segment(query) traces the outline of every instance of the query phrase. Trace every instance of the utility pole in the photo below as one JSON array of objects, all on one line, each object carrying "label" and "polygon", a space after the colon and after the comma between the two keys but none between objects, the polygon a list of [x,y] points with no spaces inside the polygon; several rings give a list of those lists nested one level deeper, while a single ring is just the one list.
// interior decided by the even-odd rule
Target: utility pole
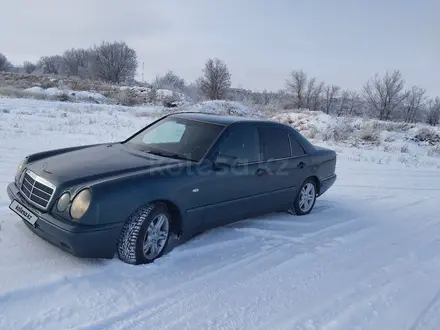
[{"label": "utility pole", "polygon": [[144,62],[142,62],[142,83],[144,83]]}]

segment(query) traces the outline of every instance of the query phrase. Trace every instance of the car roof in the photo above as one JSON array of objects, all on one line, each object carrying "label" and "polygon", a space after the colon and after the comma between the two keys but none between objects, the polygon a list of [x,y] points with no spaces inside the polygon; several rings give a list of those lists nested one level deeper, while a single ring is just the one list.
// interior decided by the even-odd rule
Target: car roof
[{"label": "car roof", "polygon": [[185,119],[194,120],[215,124],[227,126],[234,123],[241,122],[258,122],[273,123],[270,121],[262,119],[245,117],[228,115],[223,115],[201,112],[180,112],[178,113],[174,113],[169,116],[172,117],[176,117]]}]

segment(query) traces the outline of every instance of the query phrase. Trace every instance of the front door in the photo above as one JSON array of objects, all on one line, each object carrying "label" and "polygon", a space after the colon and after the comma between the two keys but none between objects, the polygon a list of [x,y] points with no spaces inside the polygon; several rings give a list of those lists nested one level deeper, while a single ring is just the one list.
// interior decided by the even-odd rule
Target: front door
[{"label": "front door", "polygon": [[203,190],[200,191],[200,197],[204,202],[204,216],[206,227],[213,227],[230,223],[260,213],[263,207],[260,202],[267,190],[265,186],[265,176],[261,174],[260,149],[257,129],[252,125],[241,123],[231,128],[225,137],[220,143],[218,148],[215,152],[215,156],[219,155],[234,160],[234,164],[230,166],[216,166],[213,170],[206,174],[206,183]]}]

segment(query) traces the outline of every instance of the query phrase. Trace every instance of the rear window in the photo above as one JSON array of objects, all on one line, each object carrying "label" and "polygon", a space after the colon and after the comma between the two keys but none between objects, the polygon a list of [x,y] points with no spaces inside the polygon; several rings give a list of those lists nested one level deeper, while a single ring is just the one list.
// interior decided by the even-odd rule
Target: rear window
[{"label": "rear window", "polygon": [[270,160],[287,158],[291,156],[290,141],[287,133],[285,130],[273,127],[260,127],[259,131],[263,155],[263,160]]},{"label": "rear window", "polygon": [[291,135],[290,134],[290,139],[292,154],[292,156],[301,156],[305,154],[305,152],[303,148],[299,142]]}]

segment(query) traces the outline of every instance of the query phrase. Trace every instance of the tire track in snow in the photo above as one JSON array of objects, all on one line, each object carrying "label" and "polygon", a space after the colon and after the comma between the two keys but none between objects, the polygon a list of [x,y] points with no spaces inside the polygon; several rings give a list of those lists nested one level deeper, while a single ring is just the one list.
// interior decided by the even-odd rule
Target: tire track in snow
[{"label": "tire track in snow", "polygon": [[[390,277],[394,279],[392,275],[387,275],[388,270],[393,269],[391,265],[401,263],[406,257],[401,254],[411,252],[417,246],[422,247],[426,245],[424,237],[429,237],[429,233],[439,232],[439,222],[435,219],[430,220],[421,227],[419,222],[414,223],[414,214],[422,218],[430,213],[430,209],[422,211],[416,210],[412,210],[411,214],[406,213],[401,217],[396,217],[399,229],[413,221],[414,225],[392,237],[371,235],[364,237],[360,240],[355,239],[360,247],[356,253],[349,252],[342,250],[333,256],[328,256],[331,261],[331,270],[339,269],[342,273],[346,268],[350,273],[350,266],[361,260],[368,262],[361,267],[365,267],[365,274],[370,274],[361,278],[361,284],[357,284],[356,287],[348,290],[344,288],[343,293],[338,294],[339,305],[333,300],[326,302],[323,301],[319,307],[312,308],[306,312],[293,318],[290,310],[285,313],[281,313],[278,318],[272,319],[271,323],[278,324],[277,329],[291,329],[295,327],[299,329],[307,329],[309,325],[312,329],[317,328],[321,329],[316,322],[326,323],[322,319],[324,315],[331,315],[337,312],[344,313],[347,307],[346,302],[359,301],[370,298],[373,299],[381,294],[380,289],[371,291],[374,286],[374,278],[386,284],[390,281]],[[363,305],[367,311],[360,309],[357,311],[362,315],[371,310],[371,306]],[[378,255],[378,260],[365,260],[364,256]],[[397,278],[403,274],[398,271],[393,272]],[[257,328],[262,330],[271,325],[266,323],[264,326]],[[385,275],[385,279],[381,278],[377,272],[377,270]],[[353,328],[350,326],[345,326],[338,324],[338,328]],[[386,260],[393,260],[390,264],[383,263]],[[366,239],[370,239],[372,241],[362,244]],[[357,282],[350,279],[346,283]],[[406,247],[408,250],[401,250],[400,247]],[[401,284],[405,287],[404,280]],[[352,319],[355,315],[350,315]],[[359,307],[361,303],[357,303]],[[322,289],[329,289],[325,287]]]},{"label": "tire track in snow", "polygon": [[[289,234],[279,234],[273,231],[268,230],[264,228],[259,228],[243,226],[244,227],[230,226],[238,231],[257,237],[264,238],[270,240],[279,239],[287,242],[305,244],[311,241],[314,241],[318,238],[325,238],[329,236],[332,237],[332,233],[336,232],[340,236],[344,236],[353,232],[367,229],[374,225],[370,222],[365,222],[361,223],[358,221],[370,216],[373,220],[381,217],[382,213],[392,212],[403,209],[412,207],[431,199],[433,199],[429,197],[410,202],[400,206],[382,209],[380,213],[369,210],[369,216],[364,215],[367,210],[364,210],[356,215],[346,220],[339,221],[309,233],[304,233],[296,237],[286,236]],[[299,225],[293,220],[291,223],[291,227]],[[288,228],[294,231],[295,228]],[[320,220],[320,222],[325,222],[325,220]],[[257,219],[255,223],[259,223]]]},{"label": "tire track in snow", "polygon": [[[192,281],[189,285],[191,287],[193,286],[198,287],[198,283],[205,284],[203,282],[210,278],[220,277],[220,279],[229,278],[233,275],[237,277],[246,273],[246,269],[240,266],[245,266],[249,267],[248,271],[252,275],[242,281],[245,281],[254,276],[258,276],[255,272],[255,268],[258,268],[258,265],[266,266],[267,260],[271,261],[275,258],[271,251],[278,251],[282,247],[291,248],[291,244],[286,245],[284,241],[279,242],[279,239],[277,244],[271,246],[267,245],[266,249],[256,255],[253,254],[236,262],[227,264],[223,267],[219,269],[214,269],[212,272],[200,277],[193,278],[196,282]],[[143,318],[148,317],[142,314],[144,309],[151,305],[155,306],[153,301],[147,300],[135,308],[127,310],[120,315],[116,315],[112,317],[85,327],[84,329],[92,329],[110,326],[114,323],[119,323],[125,319],[130,318],[136,318],[138,314]],[[168,300],[159,306],[152,307],[147,314],[148,316],[159,313],[158,309],[165,310],[171,308],[169,307],[174,304]],[[176,303],[181,304],[191,299],[198,294],[198,289],[197,292],[189,296],[186,293],[184,298],[180,299]],[[173,295],[173,293],[184,290],[180,285],[178,288],[174,288],[165,292],[165,297]],[[284,249],[280,255],[280,260],[275,263],[280,264],[286,260]],[[322,232],[330,233],[334,231],[339,232],[336,228],[331,227],[329,228],[325,228]],[[296,253],[295,256],[298,257],[304,253]],[[218,276],[220,273],[227,273],[223,276]],[[228,288],[228,279],[224,285]],[[158,300],[166,300],[163,296]],[[179,257],[178,252],[174,257]]]},{"label": "tire track in snow", "polygon": [[[272,254],[266,255],[255,263],[247,265],[247,268],[239,268],[239,271],[230,273],[217,279],[216,284],[217,288],[221,288],[212,293],[207,293],[199,289],[188,295],[187,289],[182,297],[178,296],[167,302],[162,304],[160,309],[154,308],[154,311],[145,312],[136,308],[136,312],[129,315],[125,314],[113,323],[100,323],[94,328],[99,328],[102,326],[113,326],[118,329],[138,326],[144,322],[149,321],[144,325],[152,328],[159,329],[161,325],[163,329],[180,329],[184,328],[191,318],[197,315],[204,314],[203,310],[209,309],[209,302],[219,300],[230,292],[239,292],[244,287],[248,287],[248,282],[254,282],[274,274],[276,269],[283,268],[292,268],[291,262],[295,263],[295,268],[299,268],[304,262],[309,263],[311,258],[309,254],[304,254],[296,255],[290,258],[286,258],[287,252],[289,246],[284,246],[284,250],[280,248]],[[191,326],[198,328],[205,328],[201,325],[197,327],[197,322],[192,321]],[[163,325],[164,317],[170,321]],[[259,287],[258,283],[254,283],[253,287]],[[406,236],[401,240],[407,240]],[[408,203],[409,206],[415,203]],[[319,273],[314,275],[319,277]],[[238,268],[232,265],[233,268]]]},{"label": "tire track in snow", "polygon": [[112,266],[111,264],[104,266],[102,266],[95,271],[89,271],[85,273],[80,274],[61,277],[52,281],[47,282],[34,286],[30,286],[12,291],[8,292],[5,292],[0,295],[0,310],[2,310],[2,304],[11,303],[15,302],[17,300],[29,299],[32,296],[39,295],[43,293],[46,294],[51,291],[55,291],[59,288],[68,284],[73,284],[79,280],[88,280],[97,279],[110,270]]},{"label": "tire track in snow", "polygon": [[[250,265],[254,266],[254,261],[261,261],[263,257],[270,253],[269,252],[278,248],[278,246],[274,246],[267,250],[254,254],[248,255],[232,263],[226,262],[218,268],[211,269],[209,272],[203,271],[197,272],[197,275],[192,277],[191,281],[188,283],[185,282],[169,289],[162,291],[160,296],[153,296],[152,298],[139,302],[136,307],[130,308],[126,310],[99,321],[80,327],[80,329],[102,329],[121,322],[135,318],[146,310],[149,311],[145,314],[148,316],[159,313],[173,305],[178,303],[183,300],[176,301],[176,299],[166,299],[172,297],[181,291],[185,292],[186,300],[196,295],[200,287],[205,284],[211,279],[216,279],[216,277],[223,279],[229,278],[236,273],[242,273],[245,267]],[[187,293],[192,291],[197,291],[190,294]],[[188,289],[188,287],[193,288],[193,290]],[[205,268],[211,268],[211,265]]]},{"label": "tire track in snow", "polygon": [[438,290],[436,294],[426,307],[422,312],[415,322],[408,330],[438,330],[440,326],[440,290]]},{"label": "tire track in snow", "polygon": [[421,188],[415,188],[411,187],[411,188],[406,187],[394,186],[383,186],[363,185],[349,185],[341,184],[337,186],[339,187],[350,188],[366,188],[394,190],[403,190],[408,191],[406,190],[417,191],[440,191],[440,188],[431,188],[427,187]]},{"label": "tire track in snow", "polygon": [[[23,300],[27,300],[35,296],[46,295],[56,291],[67,284],[78,285],[82,282],[86,281],[88,282],[99,278],[106,272],[111,272],[115,263],[111,263],[105,267],[101,268],[95,272],[91,273],[85,273],[72,276],[63,277],[53,281],[38,285],[34,287],[28,287],[9,292],[3,293],[0,297],[0,308],[3,303],[17,303]],[[216,243],[210,244],[206,250],[206,247],[185,249],[178,251],[172,251],[168,257],[178,258],[182,256],[188,256],[196,254],[198,250],[207,253],[223,246],[224,242]],[[285,243],[278,241],[278,244],[267,248],[268,250],[256,255],[252,254],[249,261],[257,259],[261,256],[268,255],[270,251],[275,250]],[[237,244],[244,244],[249,240],[255,240],[254,236],[250,237],[246,237],[235,240]],[[194,274],[195,277],[205,273],[206,269],[212,267],[211,265],[203,268],[198,272]],[[331,233],[338,228],[324,228],[323,232]],[[241,260],[239,263],[230,265],[228,269],[240,266],[242,262]],[[231,241],[227,242],[229,248],[231,248]],[[246,262],[247,258],[246,256],[244,260]],[[194,250],[189,252],[188,250]]]},{"label": "tire track in snow", "polygon": [[[17,306],[21,303],[33,299],[41,300],[45,297],[52,296],[62,288],[65,289],[67,285],[70,285],[70,290],[74,291],[76,287],[80,287],[84,284],[92,283],[95,280],[101,279],[103,275],[110,278],[116,276],[116,280],[120,283],[124,280],[126,276],[133,278],[133,274],[139,278],[145,276],[146,280],[154,275],[158,278],[162,277],[161,272],[167,264],[172,265],[175,259],[170,256],[164,256],[162,260],[158,260],[157,265],[151,264],[146,266],[132,267],[120,263],[119,267],[113,267],[117,261],[98,271],[93,274],[86,274],[75,276],[70,276],[66,279],[61,279],[31,288],[26,288],[7,293],[0,297],[0,309],[4,310],[13,305]],[[176,287],[169,289],[169,284],[165,283],[166,289],[162,291],[160,296],[153,297],[152,309],[164,299],[163,292],[169,292],[170,296],[176,291],[182,290],[189,285],[190,287],[193,280],[205,282],[207,274],[213,277],[217,273],[212,273],[212,264],[208,264],[207,266],[198,268],[197,271],[190,273],[189,284],[184,282],[176,288]],[[265,254],[264,250],[259,253],[249,253],[232,265],[227,260],[223,261],[218,271],[228,273],[232,267],[238,267],[242,264],[252,263],[252,260],[256,259]],[[41,319],[38,315],[30,320],[27,325],[33,329],[41,325],[41,321],[50,322],[46,319]],[[44,315],[57,314],[49,309]],[[241,240],[236,239],[234,244],[242,244]],[[183,249],[183,256],[189,256]],[[148,286],[145,286],[145,292],[148,292]],[[146,275],[142,272],[144,270],[148,271]],[[216,243],[213,245],[221,245],[221,243]],[[91,289],[99,290],[99,287]],[[176,250],[177,255],[181,254]],[[194,255],[198,251],[193,251]],[[155,285],[151,284],[154,289]],[[103,290],[107,290],[104,286]],[[105,301],[106,305],[109,302]],[[55,309],[59,308],[58,305]]]},{"label": "tire track in snow", "polygon": [[[163,303],[152,311],[146,312],[140,311],[126,319],[121,319],[120,322],[114,323],[111,328],[119,329],[132,329],[135,325],[138,329],[147,320],[146,328],[161,329],[181,329],[185,328],[183,324],[190,322],[193,326],[195,322],[190,320],[198,315],[206,315],[209,303],[213,301],[220,300],[231,291],[238,293],[241,287],[266,275],[286,262],[291,259],[286,259],[288,252],[289,246],[283,246],[283,249],[278,248],[277,250],[260,257],[255,261],[241,267],[235,264],[229,264],[235,269],[221,276],[218,274],[209,274],[210,278],[215,276],[215,291],[207,293],[203,285],[198,285],[191,290],[186,290],[182,293],[176,292],[172,300]],[[291,257],[299,264],[310,262],[311,255],[303,253]],[[164,317],[170,320],[164,325],[163,323]],[[203,329],[206,327],[193,327],[198,329]]]},{"label": "tire track in snow", "polygon": [[[316,328],[325,330],[344,329],[352,329],[354,324],[370,325],[371,329],[381,328],[388,329],[387,323],[393,316],[386,317],[387,313],[394,315],[392,310],[396,301],[401,303],[409,300],[407,296],[408,288],[419,288],[415,296],[420,292],[423,297],[427,288],[421,288],[421,283],[434,283],[439,275],[440,256],[430,250],[431,254],[424,261],[418,260],[418,263],[414,263],[414,255],[410,254],[396,258],[390,263],[370,273],[352,289],[347,291],[329,304],[316,309],[313,313],[294,321],[290,320],[278,329],[290,329],[294,326],[301,328],[312,324]],[[431,247],[430,242],[424,243],[418,240],[419,246],[417,255],[423,255]],[[376,318],[382,314],[381,322]],[[374,320],[381,323],[374,325]],[[424,266],[424,271],[419,270]],[[429,227],[423,234],[430,229]],[[354,302],[349,304],[346,302]]]}]

